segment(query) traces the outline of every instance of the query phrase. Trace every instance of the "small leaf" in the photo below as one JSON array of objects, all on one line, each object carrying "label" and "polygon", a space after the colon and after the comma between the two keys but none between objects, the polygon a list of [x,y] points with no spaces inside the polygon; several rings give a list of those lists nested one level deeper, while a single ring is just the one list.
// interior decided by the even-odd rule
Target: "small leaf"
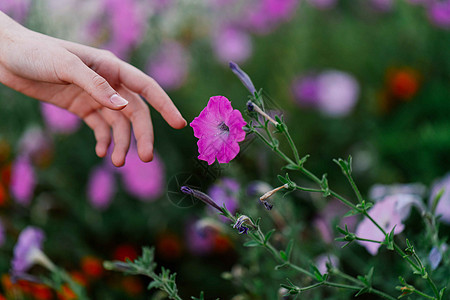
[{"label": "small leaf", "polygon": [[286,250],[286,251],[287,260],[291,260],[290,259],[292,252],[294,241],[295,240],[291,239],[288,244]]},{"label": "small leaf", "polygon": [[272,234],[277,230],[273,229],[269,231],[268,231],[265,236],[264,240],[264,244],[266,244],[269,240],[272,235]]},{"label": "small leaf", "polygon": [[447,288],[448,287],[444,287],[444,288],[440,290],[439,294],[440,300],[445,299],[443,298],[444,294],[444,293]]},{"label": "small leaf", "polygon": [[361,288],[363,289],[359,290],[357,294],[355,294],[355,297],[359,297],[358,296],[363,294],[368,293],[369,289],[365,287],[366,288]]},{"label": "small leaf", "polygon": [[281,257],[284,261],[288,261],[288,258],[285,251],[281,250],[280,251],[279,253]]},{"label": "small leaf", "polygon": [[284,184],[288,184],[289,182],[286,178],[280,175],[277,176],[279,181]]},{"label": "small leaf", "polygon": [[360,213],[361,212],[359,212],[355,210],[351,210],[347,212],[343,217],[347,217],[356,215]]},{"label": "small leaf", "polygon": [[278,270],[286,266],[288,266],[288,263],[283,263],[285,264],[281,264],[274,267],[275,270]]},{"label": "small leaf", "polygon": [[258,241],[250,240],[252,241],[248,241],[242,245],[245,247],[256,247],[261,246],[261,243],[257,242]]},{"label": "small leaf", "polygon": [[299,166],[294,164],[289,164],[284,166],[283,165],[283,169],[292,170],[299,170]]}]

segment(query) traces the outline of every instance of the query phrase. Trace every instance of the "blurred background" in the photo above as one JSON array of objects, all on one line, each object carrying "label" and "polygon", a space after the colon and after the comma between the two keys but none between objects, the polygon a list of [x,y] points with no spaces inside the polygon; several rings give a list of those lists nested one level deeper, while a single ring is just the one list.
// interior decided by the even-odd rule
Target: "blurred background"
[{"label": "blurred background", "polygon": [[[168,93],[189,122],[203,109],[211,96],[224,94],[241,111],[245,110],[247,91],[227,67],[230,60],[239,64],[251,77],[257,89],[263,88],[269,111],[283,114],[301,154],[312,154],[306,166],[318,174],[327,173],[331,187],[346,195],[352,195],[349,187],[332,159],[353,155],[355,179],[365,196],[374,184],[417,183],[429,186],[450,171],[450,1],[428,0],[57,0],[0,0],[0,9],[28,28],[53,36],[109,50],[154,77]],[[219,202],[226,202],[228,209],[262,217],[268,228],[274,224],[299,240],[300,260],[305,262],[337,247],[323,231],[333,234],[333,212],[339,211],[332,202],[309,194],[295,193],[277,203],[277,214],[268,214],[258,202],[259,193],[279,184],[276,175],[283,174],[281,161],[251,135],[242,143],[240,155],[228,165],[209,165],[197,159],[196,140],[190,127],[177,131],[170,128],[156,112],[152,111],[155,133],[156,160],[147,164],[141,163],[133,146],[123,168],[114,168],[109,159],[96,158],[94,134],[76,117],[55,107],[37,102],[0,84],[0,270],[3,294],[12,299],[71,299],[69,295],[55,293],[42,287],[24,284],[12,286],[8,274],[13,247],[21,230],[28,225],[40,227],[46,232],[45,253],[84,285],[93,299],[165,299],[162,294],[146,291],[147,279],[103,271],[102,260],[137,258],[143,246],[155,246],[158,263],[178,273],[177,279],[181,295],[186,299],[204,290],[208,299],[276,299],[280,283],[285,277],[272,271],[275,264],[264,252],[241,247],[243,238],[229,231],[225,223],[199,203],[192,202],[178,193],[180,184],[187,183],[209,193]],[[339,256],[375,260],[360,247],[348,247]],[[349,293],[324,290],[309,299],[347,299]],[[220,223],[224,229],[205,234],[196,230],[201,222]],[[355,262],[344,267],[350,272],[363,272]],[[414,235],[417,225],[412,221],[405,234]]]}]

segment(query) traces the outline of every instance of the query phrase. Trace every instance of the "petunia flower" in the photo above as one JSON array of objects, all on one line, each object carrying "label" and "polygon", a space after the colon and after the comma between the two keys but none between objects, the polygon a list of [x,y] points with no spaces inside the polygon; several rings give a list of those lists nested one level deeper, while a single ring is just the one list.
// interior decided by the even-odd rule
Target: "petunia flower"
[{"label": "petunia flower", "polygon": [[[396,208],[398,204],[398,196],[386,196],[383,200],[376,203],[368,212],[371,217],[388,233],[395,227],[394,234],[400,234],[404,229],[404,225],[402,222],[403,216]],[[382,232],[368,218],[364,218],[358,225],[356,231],[356,236],[362,238],[374,240],[382,242],[385,238]],[[360,241],[356,241],[366,248],[369,253],[373,255],[377,254],[380,245],[379,243]]]},{"label": "petunia flower", "polygon": [[432,24],[433,24],[438,27],[449,30],[450,28],[450,0],[445,0],[443,1],[437,1],[429,5],[428,10],[428,17]]},{"label": "petunia flower", "polygon": [[40,229],[35,227],[29,226],[24,229],[20,234],[17,243],[14,248],[14,255],[13,259],[11,263],[12,267],[12,275],[19,275],[25,273],[34,265],[39,264],[45,267],[50,270],[52,270],[56,267],[53,264],[42,251],[42,245],[45,237],[44,232]]},{"label": "petunia flower", "polygon": [[87,188],[87,193],[88,199],[91,205],[95,208],[100,210],[104,210],[109,206],[116,191],[115,186],[115,181],[113,172],[108,168],[104,166],[96,166],[91,172]]},{"label": "petunia flower", "polygon": [[229,163],[232,159],[236,157],[240,150],[238,142],[245,140],[245,133],[242,127],[246,124],[239,110],[233,110],[231,103],[225,96],[215,96],[211,97],[206,107],[190,124],[194,131],[194,136],[199,138],[198,144],[199,154],[198,159],[207,161],[210,166],[217,159],[219,163]]},{"label": "petunia flower", "polygon": [[219,61],[226,63],[231,60],[236,62],[241,63],[247,60],[250,56],[252,52],[252,42],[249,34],[244,31],[237,28],[230,26],[219,29],[212,40],[213,45],[213,49]]},{"label": "petunia flower", "polygon": [[233,228],[237,229],[239,234],[248,234],[249,229],[255,229],[256,227],[255,225],[250,218],[245,215],[241,215],[236,221],[234,225],[233,224]]},{"label": "petunia flower", "polygon": [[429,203],[430,207],[433,205],[433,201],[441,190],[445,190],[444,191],[435,210],[435,214],[440,217],[440,221],[447,224],[450,224],[450,172],[442,178],[434,182],[431,190],[431,194],[429,199]]},{"label": "petunia flower", "polygon": [[197,255],[204,255],[208,254],[213,250],[214,244],[214,238],[216,234],[215,231],[207,230],[198,226],[199,221],[194,221],[192,220],[187,223],[185,234],[186,244],[188,249],[192,254]]},{"label": "petunia flower", "polygon": [[12,194],[17,202],[25,206],[29,205],[32,199],[32,198],[36,184],[36,178],[33,167],[30,162],[28,158],[24,157],[17,157],[12,166],[11,181],[10,189]]},{"label": "petunia flower", "polygon": [[4,244],[6,240],[5,229],[3,223],[3,222],[0,218],[0,246],[1,248]]}]

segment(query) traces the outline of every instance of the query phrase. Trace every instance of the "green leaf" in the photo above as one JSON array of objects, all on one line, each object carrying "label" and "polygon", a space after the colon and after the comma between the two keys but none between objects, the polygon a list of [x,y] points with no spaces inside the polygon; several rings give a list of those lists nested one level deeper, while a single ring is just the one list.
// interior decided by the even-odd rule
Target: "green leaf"
[{"label": "green leaf", "polygon": [[356,215],[360,213],[361,212],[359,212],[355,210],[351,210],[347,212],[343,217],[347,217]]},{"label": "green leaf", "polygon": [[279,253],[281,257],[284,261],[288,261],[288,258],[286,252],[282,250],[280,250]]},{"label": "green leaf", "polygon": [[448,288],[446,287],[444,287],[444,288],[440,290],[439,294],[440,300],[441,300],[445,299],[443,298],[445,290]]},{"label": "green leaf", "polygon": [[282,170],[283,169],[292,170],[296,171],[300,169],[298,165],[293,164],[290,164],[283,166]]},{"label": "green leaf", "polygon": [[359,290],[357,294],[355,294],[355,297],[359,297],[358,296],[369,292],[369,289],[365,287],[366,288],[361,288],[363,289]]},{"label": "green leaf", "polygon": [[333,160],[335,163],[339,165],[342,171],[346,176],[350,176],[352,172],[352,158],[350,155],[347,160],[344,160],[340,158],[336,160],[336,159]]},{"label": "green leaf", "polygon": [[285,263],[278,265],[273,268],[276,270],[278,270],[286,266],[288,266],[288,263]]},{"label": "green leaf", "polygon": [[327,174],[323,174],[321,182],[321,184],[320,184],[323,191],[323,195],[324,197],[328,197],[330,194],[328,183],[327,176]]},{"label": "green leaf", "polygon": [[294,241],[295,240],[291,239],[288,244],[286,248],[286,252],[287,260],[290,260],[292,252]]},{"label": "green leaf", "polygon": [[245,247],[256,247],[261,246],[261,243],[257,242],[258,241],[250,240],[252,241],[248,241],[242,245]]},{"label": "green leaf", "polygon": [[268,231],[265,236],[264,240],[264,244],[266,244],[269,240],[272,235],[272,234],[277,230],[273,229],[269,231]]},{"label": "green leaf", "polygon": [[317,281],[321,282],[324,281],[324,277],[323,276],[317,267],[317,266],[311,263],[310,267],[312,272],[317,280]]},{"label": "green leaf", "polygon": [[394,237],[396,224],[391,231],[387,237],[386,235],[386,241],[387,245],[386,245],[388,250],[394,250]]},{"label": "green leaf", "polygon": [[284,184],[288,184],[288,180],[284,177],[280,175],[277,175],[279,181]]},{"label": "green leaf", "polygon": [[150,282],[150,283],[147,288],[148,290],[155,289],[153,288],[158,289],[162,286],[162,283],[158,281],[155,280],[155,281]]}]

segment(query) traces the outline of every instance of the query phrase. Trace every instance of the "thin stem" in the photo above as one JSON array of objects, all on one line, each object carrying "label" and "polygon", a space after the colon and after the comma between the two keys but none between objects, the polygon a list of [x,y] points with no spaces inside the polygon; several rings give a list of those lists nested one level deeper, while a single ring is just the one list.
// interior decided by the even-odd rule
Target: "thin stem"
[{"label": "thin stem", "polygon": [[324,191],[320,189],[316,189],[301,187],[296,185],[295,188],[296,189],[303,191],[310,192],[322,193]]},{"label": "thin stem", "polygon": [[427,294],[416,289],[415,288],[413,292],[417,294],[426,298],[436,300],[436,298]]},{"label": "thin stem", "polygon": [[351,175],[350,174],[346,175],[346,176],[356,195],[359,203],[362,203],[364,201],[360,192]]},{"label": "thin stem", "polygon": [[355,237],[356,240],[369,242],[381,244],[384,242],[380,241],[379,241],[368,239],[357,237]]},{"label": "thin stem", "polygon": [[440,299],[440,295],[438,290],[437,287],[434,282],[431,278],[429,274],[427,272],[427,281],[428,283],[431,287],[436,298],[436,299]]},{"label": "thin stem", "polygon": [[295,160],[298,166],[299,164],[300,166],[300,158],[297,147],[295,145],[293,140],[288,131],[287,126],[283,126],[285,127],[283,132],[288,141],[294,155]]}]

